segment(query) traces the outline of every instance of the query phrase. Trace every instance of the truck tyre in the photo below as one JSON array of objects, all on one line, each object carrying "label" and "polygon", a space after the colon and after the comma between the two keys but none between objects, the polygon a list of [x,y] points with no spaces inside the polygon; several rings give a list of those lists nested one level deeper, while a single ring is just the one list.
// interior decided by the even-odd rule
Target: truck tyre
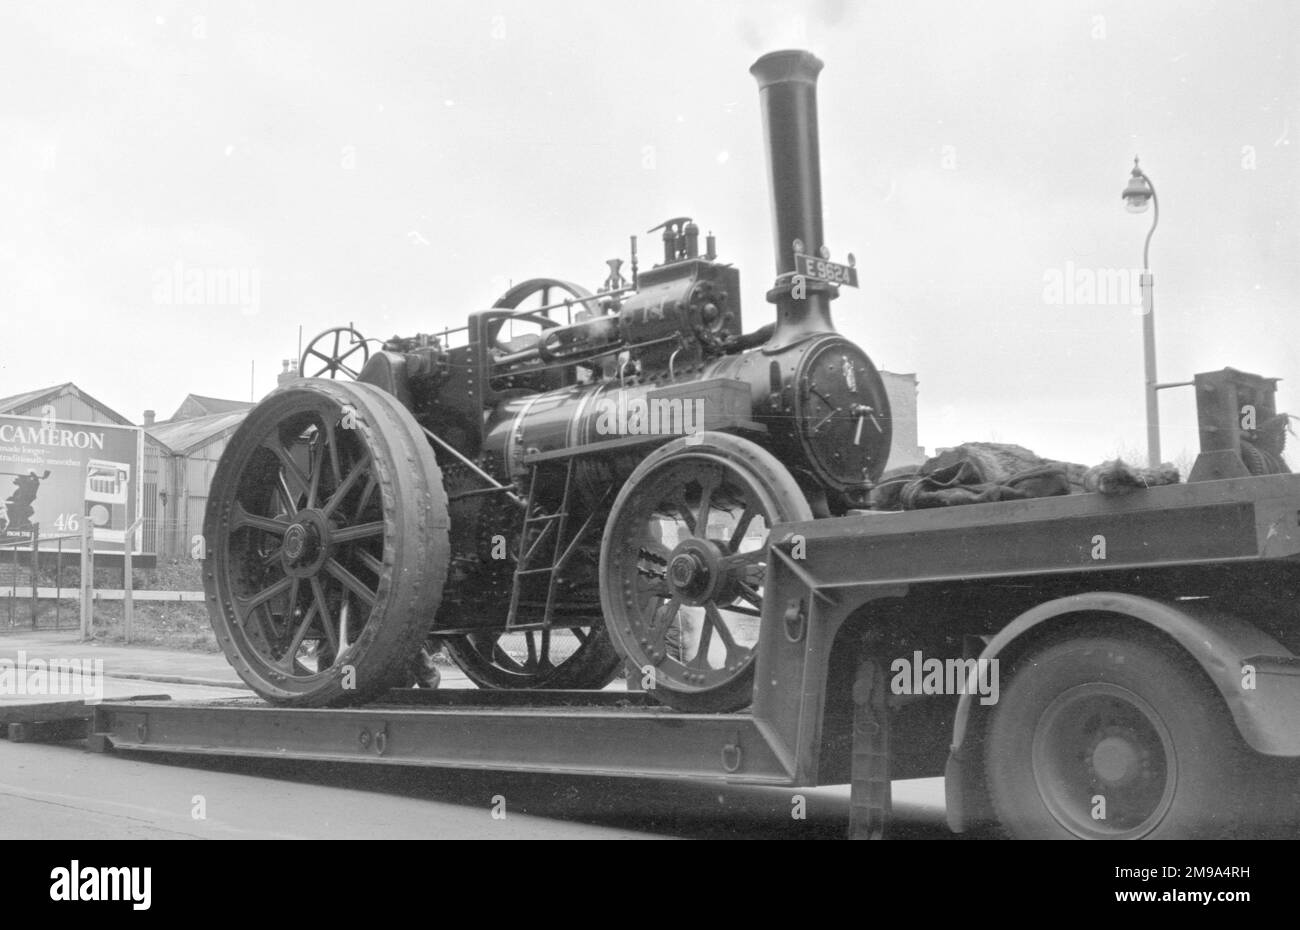
[{"label": "truck tyre", "polygon": [[985,741],[985,770],[990,800],[999,823],[1013,838],[1064,838],[1111,839],[1224,837],[1251,824],[1253,753],[1241,740],[1220,698],[1202,672],[1170,646],[1100,633],[1058,640],[1016,661],[989,723]]}]

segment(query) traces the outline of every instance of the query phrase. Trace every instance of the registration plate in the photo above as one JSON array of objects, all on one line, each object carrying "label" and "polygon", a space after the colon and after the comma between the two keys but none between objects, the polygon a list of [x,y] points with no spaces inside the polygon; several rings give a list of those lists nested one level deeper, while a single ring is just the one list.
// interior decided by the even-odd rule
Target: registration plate
[{"label": "registration plate", "polygon": [[857,272],[855,267],[830,261],[812,256],[795,253],[796,272],[801,275],[839,285],[858,287],[858,281]]}]

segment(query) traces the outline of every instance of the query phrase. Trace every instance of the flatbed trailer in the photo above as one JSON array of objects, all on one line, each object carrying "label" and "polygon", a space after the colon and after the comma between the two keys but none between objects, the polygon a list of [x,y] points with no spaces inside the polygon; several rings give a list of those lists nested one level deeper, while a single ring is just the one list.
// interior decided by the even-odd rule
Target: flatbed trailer
[{"label": "flatbed trailer", "polygon": [[[252,698],[200,703],[149,699],[5,711],[12,738],[69,738],[68,718],[88,718],[88,748],[589,775],[693,779],[770,786],[851,785],[850,837],[883,837],[889,817],[891,779],[945,775],[949,824],[958,832],[997,820],[1014,833],[1034,832],[991,802],[989,747],[998,738],[995,720],[1045,649],[1098,640],[1149,647],[1168,667],[1141,669],[1142,647],[1126,654],[1129,669],[1158,690],[1176,684],[1200,694],[1203,705],[1170,708],[1138,685],[1115,684],[1104,670],[1085,674],[1080,700],[1127,702],[1152,714],[1150,726],[1118,714],[1089,745],[1062,748],[1081,770],[1062,770],[1049,742],[1026,758],[1046,807],[1083,789],[1090,817],[1110,790],[1122,817],[1091,830],[1066,808],[1055,819],[1075,835],[1156,835],[1233,827],[1254,831],[1262,824],[1201,810],[1198,797],[1178,809],[1179,791],[1198,787],[1198,767],[1207,759],[1239,779],[1232,789],[1276,822],[1294,817],[1295,758],[1300,755],[1300,660],[1296,654],[1296,594],[1300,586],[1300,475],[1273,475],[1155,487],[1116,497],[1088,494],[910,512],[872,513],[778,525],[771,534],[753,707],[735,714],[678,713],[641,691],[393,690],[375,704],[341,709],[282,708]],[[946,663],[1001,662],[1000,702],[984,702],[973,677],[958,688],[916,694],[898,665],[926,655]],[[1215,707],[1232,726],[1226,740],[1194,727],[1195,743],[1187,744],[1179,717],[1214,717]],[[1152,766],[1165,781],[1152,811],[1134,810],[1131,781],[1151,780]],[[1065,797],[1052,798],[1053,778]]]}]

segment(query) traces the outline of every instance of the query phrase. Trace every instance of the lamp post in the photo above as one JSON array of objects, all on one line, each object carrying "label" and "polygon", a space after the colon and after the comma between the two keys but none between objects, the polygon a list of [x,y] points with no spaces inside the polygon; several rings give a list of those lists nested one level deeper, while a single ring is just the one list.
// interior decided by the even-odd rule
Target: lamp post
[{"label": "lamp post", "polygon": [[1158,391],[1162,386],[1157,383],[1153,289],[1153,279],[1149,264],[1149,247],[1159,219],[1158,200],[1154,186],[1147,175],[1141,170],[1136,156],[1131,175],[1121,195],[1130,213],[1145,213],[1149,205],[1153,206],[1153,221],[1144,243],[1142,272],[1140,280],[1143,314],[1143,335],[1148,467],[1158,467],[1161,459],[1160,448]]}]

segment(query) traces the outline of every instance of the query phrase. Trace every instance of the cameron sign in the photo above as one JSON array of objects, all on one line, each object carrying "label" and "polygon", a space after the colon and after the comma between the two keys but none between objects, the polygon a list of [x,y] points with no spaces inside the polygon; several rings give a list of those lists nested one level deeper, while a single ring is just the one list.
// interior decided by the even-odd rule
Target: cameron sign
[{"label": "cameron sign", "polygon": [[[95,527],[96,552],[123,552],[127,528],[141,511],[143,431],[137,427],[60,420],[52,413],[41,418],[0,415],[0,537],[30,536],[36,527],[41,537],[79,536],[86,521]],[[141,553],[141,534],[135,534],[133,553]],[[57,541],[49,540],[40,545],[46,551],[57,547]]]},{"label": "cameron sign", "polygon": [[102,431],[74,430],[43,425],[30,426],[9,422],[0,422],[0,443],[24,443],[56,447],[63,446],[85,449],[103,450],[104,446],[104,435]]}]

